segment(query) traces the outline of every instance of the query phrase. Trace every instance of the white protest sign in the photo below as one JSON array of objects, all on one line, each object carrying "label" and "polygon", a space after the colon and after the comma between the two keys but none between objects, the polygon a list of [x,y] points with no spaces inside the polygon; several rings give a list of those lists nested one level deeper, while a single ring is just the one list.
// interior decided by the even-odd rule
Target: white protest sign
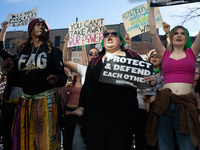
[{"label": "white protest sign", "polygon": [[[130,36],[130,37],[134,37],[135,36],[149,31],[150,30],[149,25],[149,6],[146,2],[145,4],[140,5],[130,10],[123,14],[122,13],[122,17],[126,31]],[[162,22],[163,24],[162,16],[161,16],[159,8],[155,8],[155,12],[156,28],[164,27],[163,26]]]},{"label": "white protest sign", "polygon": [[29,24],[29,22],[36,18],[38,18],[38,7],[37,7],[33,9],[31,9],[31,10],[19,13],[9,14],[8,15],[6,20],[7,24],[8,28],[9,27],[24,26]]},{"label": "white protest sign", "polygon": [[150,87],[150,84],[148,83],[144,83],[144,78],[148,76],[152,75],[153,68],[153,64],[143,60],[141,60],[119,56],[111,54],[107,54],[105,57],[104,63],[102,68],[99,80],[101,82],[117,85],[126,86],[134,88],[145,89]]},{"label": "white protest sign", "polygon": [[80,51],[72,51],[72,60],[71,61],[77,64],[83,65],[82,64],[82,52]]},{"label": "white protest sign", "polygon": [[73,23],[69,25],[69,32],[70,36],[69,38],[68,47],[71,47],[84,45],[89,44],[99,43],[101,42],[103,38],[103,34],[104,18],[102,18],[98,19],[86,20],[87,21]]}]

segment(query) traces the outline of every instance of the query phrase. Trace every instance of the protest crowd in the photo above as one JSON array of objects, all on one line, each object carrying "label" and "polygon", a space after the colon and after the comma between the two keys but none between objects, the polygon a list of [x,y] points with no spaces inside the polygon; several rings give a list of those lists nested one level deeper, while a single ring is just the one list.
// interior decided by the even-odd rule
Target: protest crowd
[{"label": "protest crowd", "polygon": [[[175,3],[168,0],[147,0],[147,3],[137,7],[145,16],[142,21],[136,17],[130,19],[129,16],[134,9],[127,12],[122,15],[127,33],[124,37],[119,31],[113,28],[106,29],[103,18],[69,24],[69,29],[64,39],[64,45],[62,50],[54,47],[50,39],[50,29],[46,20],[36,17],[28,22],[28,39],[19,46],[17,54],[11,54],[5,45],[5,38],[9,22],[5,21],[1,22],[0,41],[0,56],[3,60],[2,68],[7,72],[4,74],[0,73],[0,139],[3,150],[57,150],[61,149],[68,150],[200,150],[200,69],[196,67],[196,61],[200,52],[200,32],[196,37],[195,41],[191,43],[189,32],[184,26],[177,26],[172,29],[169,24],[162,21],[162,17],[158,12],[158,5],[174,5]],[[153,48],[149,49],[147,53],[133,50],[131,38],[143,32],[137,27],[142,25],[145,29],[149,28]],[[81,56],[81,64],[71,61],[70,54],[73,46],[80,46],[82,51]],[[163,45],[156,31],[161,26],[166,34],[166,41],[167,45]],[[97,46],[86,51],[86,45],[100,43],[101,47]],[[80,30],[81,26],[86,28]],[[129,19],[130,23],[126,23]]]}]

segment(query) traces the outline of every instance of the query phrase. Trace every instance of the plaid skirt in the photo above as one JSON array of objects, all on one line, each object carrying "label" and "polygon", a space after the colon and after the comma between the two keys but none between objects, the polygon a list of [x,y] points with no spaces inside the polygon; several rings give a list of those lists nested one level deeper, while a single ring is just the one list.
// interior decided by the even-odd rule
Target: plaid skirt
[{"label": "plaid skirt", "polygon": [[13,123],[12,135],[13,139],[13,150],[36,150],[34,149],[41,150],[56,150],[59,145],[58,138],[58,127],[59,105],[58,100],[55,94],[53,89],[52,89],[36,95],[28,95],[24,93],[22,95],[19,99],[18,103],[17,108],[15,119]]}]

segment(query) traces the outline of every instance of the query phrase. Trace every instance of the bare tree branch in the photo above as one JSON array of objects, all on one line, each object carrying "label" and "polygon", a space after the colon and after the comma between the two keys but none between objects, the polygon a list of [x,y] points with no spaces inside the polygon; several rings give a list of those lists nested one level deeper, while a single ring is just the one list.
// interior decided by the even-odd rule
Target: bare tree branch
[{"label": "bare tree branch", "polygon": [[184,21],[181,21],[181,23],[182,25],[187,22],[191,20],[192,19],[196,20],[194,19],[200,16],[199,11],[200,11],[200,7],[195,7],[191,8],[190,6],[187,7],[185,7],[185,9],[184,13],[183,13],[180,15],[175,15],[172,17],[176,17],[177,19],[177,17],[182,19]]}]

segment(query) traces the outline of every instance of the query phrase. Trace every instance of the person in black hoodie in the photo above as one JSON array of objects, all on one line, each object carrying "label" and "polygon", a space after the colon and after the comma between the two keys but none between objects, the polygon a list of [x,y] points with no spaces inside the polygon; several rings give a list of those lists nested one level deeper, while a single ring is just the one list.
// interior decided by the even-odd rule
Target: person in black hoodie
[{"label": "person in black hoodie", "polygon": [[57,128],[58,130],[58,119],[59,106],[58,100],[55,93],[53,89],[55,87],[61,87],[65,85],[67,80],[67,77],[64,72],[64,67],[62,57],[62,51],[58,49],[53,47],[49,38],[49,33],[50,29],[47,23],[44,19],[40,18],[36,18],[30,22],[28,27],[29,37],[21,50],[17,56],[11,55],[5,48],[3,44],[7,27],[6,26],[6,22],[1,23],[2,27],[0,42],[0,56],[7,62],[5,66],[9,78],[12,86],[22,86],[23,93],[18,102],[16,114],[13,129],[13,150],[24,149],[32,149],[36,148],[41,149],[55,149],[59,146],[58,139]]}]

